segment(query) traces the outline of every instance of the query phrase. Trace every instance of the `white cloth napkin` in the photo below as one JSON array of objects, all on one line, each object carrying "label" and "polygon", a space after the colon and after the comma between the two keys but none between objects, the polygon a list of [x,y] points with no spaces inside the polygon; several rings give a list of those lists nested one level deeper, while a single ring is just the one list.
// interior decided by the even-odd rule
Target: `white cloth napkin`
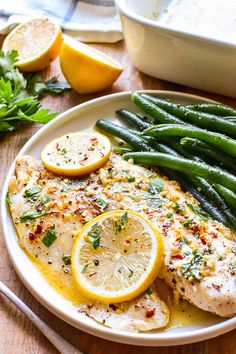
[{"label": "white cloth napkin", "polygon": [[84,42],[117,42],[123,38],[119,18],[115,8],[114,0],[16,0],[4,0],[0,2],[0,34],[8,34],[16,25],[25,21],[32,17],[45,16],[51,17],[59,23],[66,34]]}]

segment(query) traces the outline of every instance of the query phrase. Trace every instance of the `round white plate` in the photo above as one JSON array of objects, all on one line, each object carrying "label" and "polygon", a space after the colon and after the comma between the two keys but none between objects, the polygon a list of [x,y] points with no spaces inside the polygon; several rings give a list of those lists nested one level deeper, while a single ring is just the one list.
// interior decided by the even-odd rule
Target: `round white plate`
[{"label": "round white plate", "polygon": [[[236,317],[228,319],[219,318],[218,322],[211,322],[201,326],[192,326],[180,328],[174,328],[157,332],[145,333],[131,333],[108,328],[97,323],[93,320],[77,312],[76,308],[59,294],[49,285],[41,274],[19,246],[15,229],[5,202],[5,197],[8,187],[10,177],[14,174],[15,163],[13,163],[6,178],[3,190],[1,208],[3,229],[7,248],[13,264],[18,274],[23,282],[33,295],[50,311],[73,326],[89,333],[106,339],[129,344],[148,346],[165,346],[185,344],[207,339],[224,333],[236,327]],[[100,118],[115,121],[115,110],[122,108],[126,108],[137,112],[139,111],[130,100],[130,92],[123,92],[102,97],[85,103],[75,107],[61,114],[55,119],[39,130],[25,145],[21,150],[17,157],[28,154],[38,159],[43,146],[52,139],[62,134],[73,131],[89,129]],[[153,93],[157,96],[163,98],[169,98],[179,103],[184,103],[189,104],[210,101],[204,98],[187,94],[164,91],[144,91],[147,93]]]}]

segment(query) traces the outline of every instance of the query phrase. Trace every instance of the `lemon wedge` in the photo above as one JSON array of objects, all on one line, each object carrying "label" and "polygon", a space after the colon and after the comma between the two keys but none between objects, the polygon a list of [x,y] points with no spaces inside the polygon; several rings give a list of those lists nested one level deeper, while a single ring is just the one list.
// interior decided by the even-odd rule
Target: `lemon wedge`
[{"label": "lemon wedge", "polygon": [[95,92],[103,90],[112,85],[117,79],[123,70],[120,64],[105,54],[83,43],[74,40],[66,39],[62,45],[60,53],[60,63],[62,71],[65,77],[74,90],[82,94]]},{"label": "lemon wedge", "polygon": [[111,150],[111,144],[109,139],[105,135],[95,132],[77,132],[66,134],[55,139],[45,146],[41,154],[42,161],[46,168],[51,171],[62,175],[73,176],[79,176],[87,174],[98,169],[108,160]]},{"label": "lemon wedge", "polygon": [[62,42],[62,34],[59,26],[47,17],[35,18],[17,26],[5,39],[3,43],[2,50],[6,52],[7,51],[17,50],[19,56],[16,65],[21,71],[37,71],[45,68],[58,56]]},{"label": "lemon wedge", "polygon": [[164,252],[162,237],[149,221],[139,214],[131,211],[117,210],[105,213],[93,219],[83,227],[74,245],[72,252],[72,269],[74,277],[81,292],[89,298],[106,303],[114,303],[131,300],[139,295],[147,289],[156,278],[163,262]]}]

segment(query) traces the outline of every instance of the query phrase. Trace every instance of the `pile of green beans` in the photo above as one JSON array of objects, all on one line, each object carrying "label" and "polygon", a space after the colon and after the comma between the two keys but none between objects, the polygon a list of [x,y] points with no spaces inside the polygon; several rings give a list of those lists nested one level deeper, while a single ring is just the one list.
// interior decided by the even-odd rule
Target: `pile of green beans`
[{"label": "pile of green beans", "polygon": [[179,182],[184,191],[188,191],[200,202],[203,209],[215,219],[235,230],[236,226],[236,142],[236,109],[223,105],[212,103],[207,103],[185,106],[144,94],[135,92],[131,96],[132,100],[149,118],[142,118],[142,116],[121,108],[116,113],[132,130],[103,120],[97,121],[96,126],[106,132],[123,140],[129,145],[128,149],[121,147],[115,149],[116,152],[122,154],[125,159],[133,159],[134,162],[149,165],[157,165],[170,178]]}]

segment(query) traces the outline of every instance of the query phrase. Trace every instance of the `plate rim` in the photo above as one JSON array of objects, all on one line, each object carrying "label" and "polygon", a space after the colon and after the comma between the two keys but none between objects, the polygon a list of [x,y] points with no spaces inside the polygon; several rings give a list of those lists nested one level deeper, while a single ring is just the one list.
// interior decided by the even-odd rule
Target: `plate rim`
[{"label": "plate rim", "polygon": [[[39,137],[52,126],[61,122],[67,117],[69,118],[71,114],[82,109],[100,102],[123,96],[125,97],[131,94],[131,91],[124,91],[95,98],[75,106],[58,115],[58,116],[37,131],[26,143],[20,150],[11,165],[5,178],[2,190],[1,205],[1,221],[4,239],[8,254],[16,272],[26,287],[37,300],[51,312],[58,317],[76,328],[91,334],[105,339],[127,344],[132,344],[144,346],[169,346],[187,344],[209,339],[229,331],[236,328],[236,316],[225,320],[222,322],[203,328],[180,333],[171,333],[167,332],[163,333],[139,333],[127,332],[106,327],[99,324],[97,329],[94,324],[84,323],[79,319],[75,320],[54,305],[50,304],[47,299],[39,294],[37,289],[32,286],[24,273],[15,259],[8,240],[8,232],[7,228],[8,214],[5,198],[6,192],[8,188],[9,180],[15,169],[15,163],[16,159],[24,154],[24,153],[34,142]],[[165,90],[137,90],[140,92],[151,94],[156,94],[173,95],[177,96],[203,100],[205,102],[217,102],[202,96],[180,92]]]}]

